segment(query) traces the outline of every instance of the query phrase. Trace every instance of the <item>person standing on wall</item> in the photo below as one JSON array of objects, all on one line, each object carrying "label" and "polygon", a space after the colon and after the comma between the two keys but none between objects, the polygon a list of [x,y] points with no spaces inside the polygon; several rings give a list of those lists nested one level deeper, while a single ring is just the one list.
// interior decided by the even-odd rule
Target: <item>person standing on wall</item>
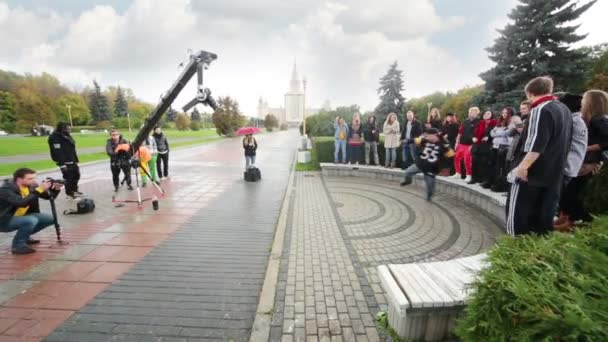
[{"label": "person standing on wall", "polygon": [[65,181],[65,192],[68,198],[75,198],[85,195],[79,191],[78,184],[80,177],[80,173],[78,163],[79,161],[76,150],[75,141],[71,135],[71,128],[66,122],[59,122],[55,131],[48,137],[48,143],[52,160],[59,166]]},{"label": "person standing on wall", "polygon": [[379,136],[379,132],[376,123],[376,117],[373,115],[369,116],[363,132],[365,148],[365,161],[366,165],[370,165],[370,153],[372,153],[374,159],[374,163],[377,167],[380,165],[379,160],[378,150]]}]

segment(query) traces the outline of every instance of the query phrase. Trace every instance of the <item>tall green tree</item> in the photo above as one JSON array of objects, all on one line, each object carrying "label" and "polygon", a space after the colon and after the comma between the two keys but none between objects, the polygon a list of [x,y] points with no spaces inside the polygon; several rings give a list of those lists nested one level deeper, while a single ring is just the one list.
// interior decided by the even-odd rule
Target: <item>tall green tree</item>
[{"label": "tall green tree", "polygon": [[94,123],[106,122],[111,120],[112,118],[111,112],[110,112],[107,98],[101,91],[99,84],[93,80],[94,88],[89,97],[89,106]]},{"label": "tall green tree", "polygon": [[212,114],[212,119],[217,131],[218,135],[232,135],[237,129],[245,124],[246,120],[240,111],[238,102],[230,97],[227,96],[218,98],[218,109]]},{"label": "tall green tree", "polygon": [[575,33],[580,25],[568,25],[576,20],[596,2],[595,0],[582,4],[575,0],[519,0],[519,4],[509,13],[510,22],[502,29],[497,31],[501,34],[495,41],[493,46],[488,48],[489,58],[497,64],[479,76],[485,81],[485,90],[477,99],[481,104],[494,106],[496,108],[506,105],[515,105],[524,98],[523,88],[526,82],[535,77],[548,74],[553,77],[556,90],[572,91],[584,76],[584,68],[580,65],[585,59],[580,50],[570,48],[572,44],[581,40],[586,36]]},{"label": "tall green tree", "polygon": [[167,110],[166,115],[167,121],[172,122],[173,122],[176,120],[178,113],[176,110],[171,107]]},{"label": "tall green tree", "polygon": [[115,102],[114,100],[114,116],[117,117],[126,117],[128,113],[128,103],[123,90],[122,90],[120,86],[117,87]]},{"label": "tall green tree", "polygon": [[267,114],[264,120],[264,127],[265,127],[267,131],[272,132],[274,129],[279,127],[279,123],[277,117],[271,114]]},{"label": "tall green tree", "polygon": [[59,97],[52,107],[57,116],[57,120],[69,123],[70,122],[69,118],[71,114],[73,125],[85,125],[90,123],[92,119],[89,108],[84,97],[79,94],[73,93]]},{"label": "tall green tree", "polygon": [[375,110],[378,122],[384,122],[389,113],[393,112],[399,114],[403,111],[405,100],[401,93],[404,89],[403,72],[398,69],[398,64],[396,61],[390,65],[389,69],[385,75],[380,80],[380,87],[376,90],[380,98],[380,102]]},{"label": "tall green tree", "polygon": [[12,93],[4,91],[0,91],[0,129],[13,133],[15,131],[16,127],[17,116],[16,111],[17,99]]},{"label": "tall green tree", "polygon": [[195,107],[191,113],[191,120],[192,122],[196,122],[200,123],[201,121],[201,115],[197,108]]},{"label": "tall green tree", "polygon": [[20,132],[29,132],[33,125],[37,124],[41,124],[53,126],[56,124],[56,119],[55,114],[37,93],[32,89],[26,85],[23,85],[17,92],[17,103],[16,110],[17,116],[16,129]]}]

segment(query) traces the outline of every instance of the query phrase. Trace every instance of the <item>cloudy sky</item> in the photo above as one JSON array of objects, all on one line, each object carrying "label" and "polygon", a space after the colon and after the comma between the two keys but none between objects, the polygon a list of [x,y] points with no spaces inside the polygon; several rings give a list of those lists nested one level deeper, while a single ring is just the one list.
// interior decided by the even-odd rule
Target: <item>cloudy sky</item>
[{"label": "cloudy sky", "polygon": [[[308,78],[307,100],[310,106],[319,107],[327,99],[333,106],[358,103],[364,109],[371,109],[376,105],[378,80],[391,62],[397,60],[405,75],[407,97],[423,95],[436,90],[453,90],[480,82],[477,75],[491,66],[484,50],[496,36],[495,29],[505,26],[508,11],[516,4],[516,0],[377,0],[373,2],[358,0],[256,0],[53,0],[0,0],[0,69],[35,73],[50,72],[72,87],[81,88],[96,78],[103,87],[117,84],[132,88],[139,97],[154,104],[179,74],[178,64],[187,59],[187,49],[212,51],[220,56],[207,73],[206,82],[216,96],[229,95],[237,98],[245,115],[254,115],[259,96],[267,98],[271,106],[282,106],[284,93],[287,89],[293,61],[297,60],[298,70]],[[608,11],[608,0],[600,0],[582,18],[579,33],[589,34],[583,44],[594,44],[606,41],[605,15]],[[175,103],[179,107],[195,95],[192,82]]]}]

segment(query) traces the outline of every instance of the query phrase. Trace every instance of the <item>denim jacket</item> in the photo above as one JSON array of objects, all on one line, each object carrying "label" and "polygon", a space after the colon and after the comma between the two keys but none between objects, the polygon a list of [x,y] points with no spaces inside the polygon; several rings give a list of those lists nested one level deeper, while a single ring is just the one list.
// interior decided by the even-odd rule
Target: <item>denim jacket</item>
[{"label": "denim jacket", "polygon": [[336,140],[340,140],[340,132],[342,128],[344,132],[344,141],[347,141],[349,132],[349,128],[347,124],[344,124],[342,127],[338,124],[334,122],[334,136]]}]

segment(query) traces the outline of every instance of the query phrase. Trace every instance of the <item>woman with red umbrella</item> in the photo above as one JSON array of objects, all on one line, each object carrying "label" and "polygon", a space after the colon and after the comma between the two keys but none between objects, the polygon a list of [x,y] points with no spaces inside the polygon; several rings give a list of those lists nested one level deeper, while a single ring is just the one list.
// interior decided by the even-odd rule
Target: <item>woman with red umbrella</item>
[{"label": "woman with red umbrella", "polygon": [[236,135],[246,135],[243,139],[243,145],[246,161],[246,169],[248,169],[253,166],[254,166],[256,157],[256,152],[258,145],[256,140],[253,136],[254,133],[258,133],[259,129],[255,127],[244,127],[237,130]]}]

